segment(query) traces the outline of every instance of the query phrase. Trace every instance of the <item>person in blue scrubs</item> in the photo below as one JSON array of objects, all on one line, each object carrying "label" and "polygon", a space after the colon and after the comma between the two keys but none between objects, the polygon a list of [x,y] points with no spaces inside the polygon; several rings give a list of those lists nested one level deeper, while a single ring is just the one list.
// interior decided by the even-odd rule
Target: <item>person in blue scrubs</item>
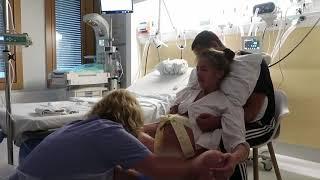
[{"label": "person in blue scrubs", "polygon": [[88,114],[85,120],[76,121],[59,129],[44,139],[26,158],[23,163],[18,166],[16,174],[11,177],[13,179],[74,180],[98,180],[107,178],[116,166],[120,166],[124,169],[132,168],[148,176],[155,177],[170,177],[191,175],[196,176],[200,174],[208,174],[208,178],[214,172],[214,168],[222,168],[226,161],[228,161],[229,154],[224,154],[218,151],[208,151],[194,159],[186,161],[176,158],[160,157],[154,154],[136,138],[142,134],[143,118],[141,108],[135,97],[125,90],[117,90],[111,92],[98,102],[94,106]]}]

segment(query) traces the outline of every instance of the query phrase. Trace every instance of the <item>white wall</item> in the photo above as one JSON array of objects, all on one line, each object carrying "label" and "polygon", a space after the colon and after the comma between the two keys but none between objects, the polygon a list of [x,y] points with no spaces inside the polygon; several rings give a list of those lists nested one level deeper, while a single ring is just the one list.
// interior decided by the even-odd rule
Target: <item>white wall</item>
[{"label": "white wall", "polygon": [[23,72],[24,86],[24,90],[40,90],[46,88],[46,78],[45,73],[46,73],[45,50],[45,19],[44,0],[21,0],[21,12],[22,28],[22,32],[28,33],[32,40],[34,44],[27,48],[23,48],[22,54],[23,58]]}]

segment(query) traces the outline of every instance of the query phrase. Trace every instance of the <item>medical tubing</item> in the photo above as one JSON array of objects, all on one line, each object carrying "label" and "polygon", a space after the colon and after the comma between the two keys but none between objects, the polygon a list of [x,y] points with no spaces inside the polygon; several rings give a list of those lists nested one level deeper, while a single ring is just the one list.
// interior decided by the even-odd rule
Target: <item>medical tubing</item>
[{"label": "medical tubing", "polygon": [[148,55],[150,47],[150,42],[147,49],[147,51],[145,60],[145,64],[144,75],[146,75],[147,71],[147,65],[148,59]]},{"label": "medical tubing", "polygon": [[[275,55],[275,51],[274,53],[276,47],[277,47],[279,40],[281,37],[282,36],[283,24],[282,18],[280,19],[280,23],[277,37],[274,45],[273,50],[271,54],[271,58],[273,59]],[[282,15],[280,16],[282,17]]]},{"label": "medical tubing", "polygon": [[176,45],[177,47],[180,51],[180,59],[184,58],[183,57],[183,50],[186,48],[187,44],[185,34],[184,32],[182,36],[183,38],[184,43],[182,46],[179,42],[178,44],[179,38],[181,38],[181,36],[178,32],[177,34],[178,34],[176,37]]},{"label": "medical tubing", "polygon": [[262,41],[263,43],[265,35],[267,27],[267,25],[264,29],[262,36],[261,40],[262,38]]},{"label": "medical tubing", "polygon": [[[251,21],[250,30],[249,28],[248,36],[251,36],[252,31],[255,23],[254,22],[252,17]],[[259,8],[256,8],[255,12],[253,17],[257,17],[258,11],[259,13]]]},{"label": "medical tubing", "polygon": [[[266,52],[269,53],[270,48],[271,44],[271,31],[268,35],[268,47]],[[274,32],[274,31],[273,30],[273,32]]]},{"label": "medical tubing", "polygon": [[257,33],[259,29],[258,25],[255,29],[254,37],[255,36],[257,36]]},{"label": "medical tubing", "polygon": [[11,16],[10,19],[11,19],[11,23],[13,30],[14,33],[16,33],[14,21],[13,16],[14,18],[12,8],[10,1],[8,1],[8,4]]},{"label": "medical tubing", "polygon": [[156,35],[159,33],[160,33],[160,27],[161,23],[160,25],[161,21],[161,0],[159,0],[158,11],[158,23],[157,21],[158,25]]},{"label": "medical tubing", "polygon": [[278,85],[277,89],[281,89],[280,88],[284,81],[284,76],[283,71],[281,65],[281,63],[279,63],[279,67],[281,75],[281,80],[279,84]]},{"label": "medical tubing", "polygon": [[12,71],[12,73],[10,73],[10,76],[12,76],[11,79],[11,89],[14,82],[15,76],[15,72],[12,62],[14,60],[10,59],[9,62],[10,67]]},{"label": "medical tubing", "polygon": [[278,52],[279,58],[280,60],[280,49],[283,45],[290,34],[296,29],[296,24],[298,23],[293,23],[283,34],[279,40],[279,41],[276,45],[276,47],[273,51],[274,54],[273,54],[275,57]]},{"label": "medical tubing", "polygon": [[[296,27],[296,25],[298,22],[298,20],[291,24],[291,26],[286,30],[287,25],[286,20],[287,16],[287,12],[289,8],[288,7],[285,13],[284,21],[284,25],[285,23],[283,30],[283,32],[282,32],[278,42],[274,45],[274,48],[272,54],[273,52],[272,60],[273,58],[278,52],[279,50],[279,60],[280,58],[280,49],[287,38]],[[282,41],[283,37],[285,37],[284,41],[283,39]]]},{"label": "medical tubing", "polygon": [[241,25],[239,25],[239,28],[241,37],[245,36],[244,35],[244,33],[243,26]]},{"label": "medical tubing", "polygon": [[157,50],[158,61],[161,62],[160,54],[159,49],[160,48],[156,48]]},{"label": "medical tubing", "polygon": [[[146,42],[144,46],[144,47],[141,59],[143,59],[145,55],[147,49],[150,44],[151,39],[151,35],[150,35],[148,40]],[[140,71],[139,74],[140,76]]]},{"label": "medical tubing", "polygon": [[[174,25],[171,17],[168,9],[164,0],[162,0],[162,4],[163,3],[166,11],[169,18],[169,20],[173,29],[176,30],[176,27]],[[161,1],[161,0],[160,0],[160,1]]]},{"label": "medical tubing", "polygon": [[294,50],[297,50],[295,49],[301,45],[299,44],[303,44],[301,43],[306,39],[316,26],[319,22],[320,20],[320,16],[318,19],[312,27],[308,32],[296,46],[287,54],[278,61],[270,65],[269,64],[269,68],[279,63],[289,56]]}]

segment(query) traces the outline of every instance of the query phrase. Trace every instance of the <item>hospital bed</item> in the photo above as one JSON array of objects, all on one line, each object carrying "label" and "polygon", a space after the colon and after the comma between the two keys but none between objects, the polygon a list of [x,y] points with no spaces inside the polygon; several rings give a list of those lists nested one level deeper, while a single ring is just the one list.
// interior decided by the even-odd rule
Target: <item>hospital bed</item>
[{"label": "hospital bed", "polygon": [[[44,131],[57,128],[76,120],[82,119],[95,102],[96,102],[101,98],[75,98],[68,101],[66,101],[31,103],[22,103],[12,104],[12,112],[11,116],[13,121],[13,139],[16,145],[18,145],[24,141],[23,134],[27,132],[31,132]],[[155,122],[159,116],[167,113],[175,97],[176,93],[187,85],[192,68],[189,68],[184,74],[176,75],[161,75],[159,71],[155,70],[143,77],[126,89],[135,94],[142,107],[144,115],[145,123]],[[45,114],[41,115],[35,112],[35,109],[41,107],[46,107],[49,106],[72,107],[76,113],[59,115],[60,114]],[[5,107],[0,108],[0,123],[2,130],[6,133]]]}]

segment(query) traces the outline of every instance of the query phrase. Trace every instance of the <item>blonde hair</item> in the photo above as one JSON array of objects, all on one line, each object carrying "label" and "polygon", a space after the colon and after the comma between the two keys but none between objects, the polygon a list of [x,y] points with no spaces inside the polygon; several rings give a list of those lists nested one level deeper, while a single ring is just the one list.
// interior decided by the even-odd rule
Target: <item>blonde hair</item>
[{"label": "blonde hair", "polygon": [[103,99],[96,103],[87,115],[90,116],[97,116],[100,118],[110,120],[119,123],[124,127],[126,131],[137,137],[142,128],[143,124],[143,114],[140,106],[138,102],[134,96],[127,90],[122,89],[120,90],[116,90],[112,91],[106,95]]}]

